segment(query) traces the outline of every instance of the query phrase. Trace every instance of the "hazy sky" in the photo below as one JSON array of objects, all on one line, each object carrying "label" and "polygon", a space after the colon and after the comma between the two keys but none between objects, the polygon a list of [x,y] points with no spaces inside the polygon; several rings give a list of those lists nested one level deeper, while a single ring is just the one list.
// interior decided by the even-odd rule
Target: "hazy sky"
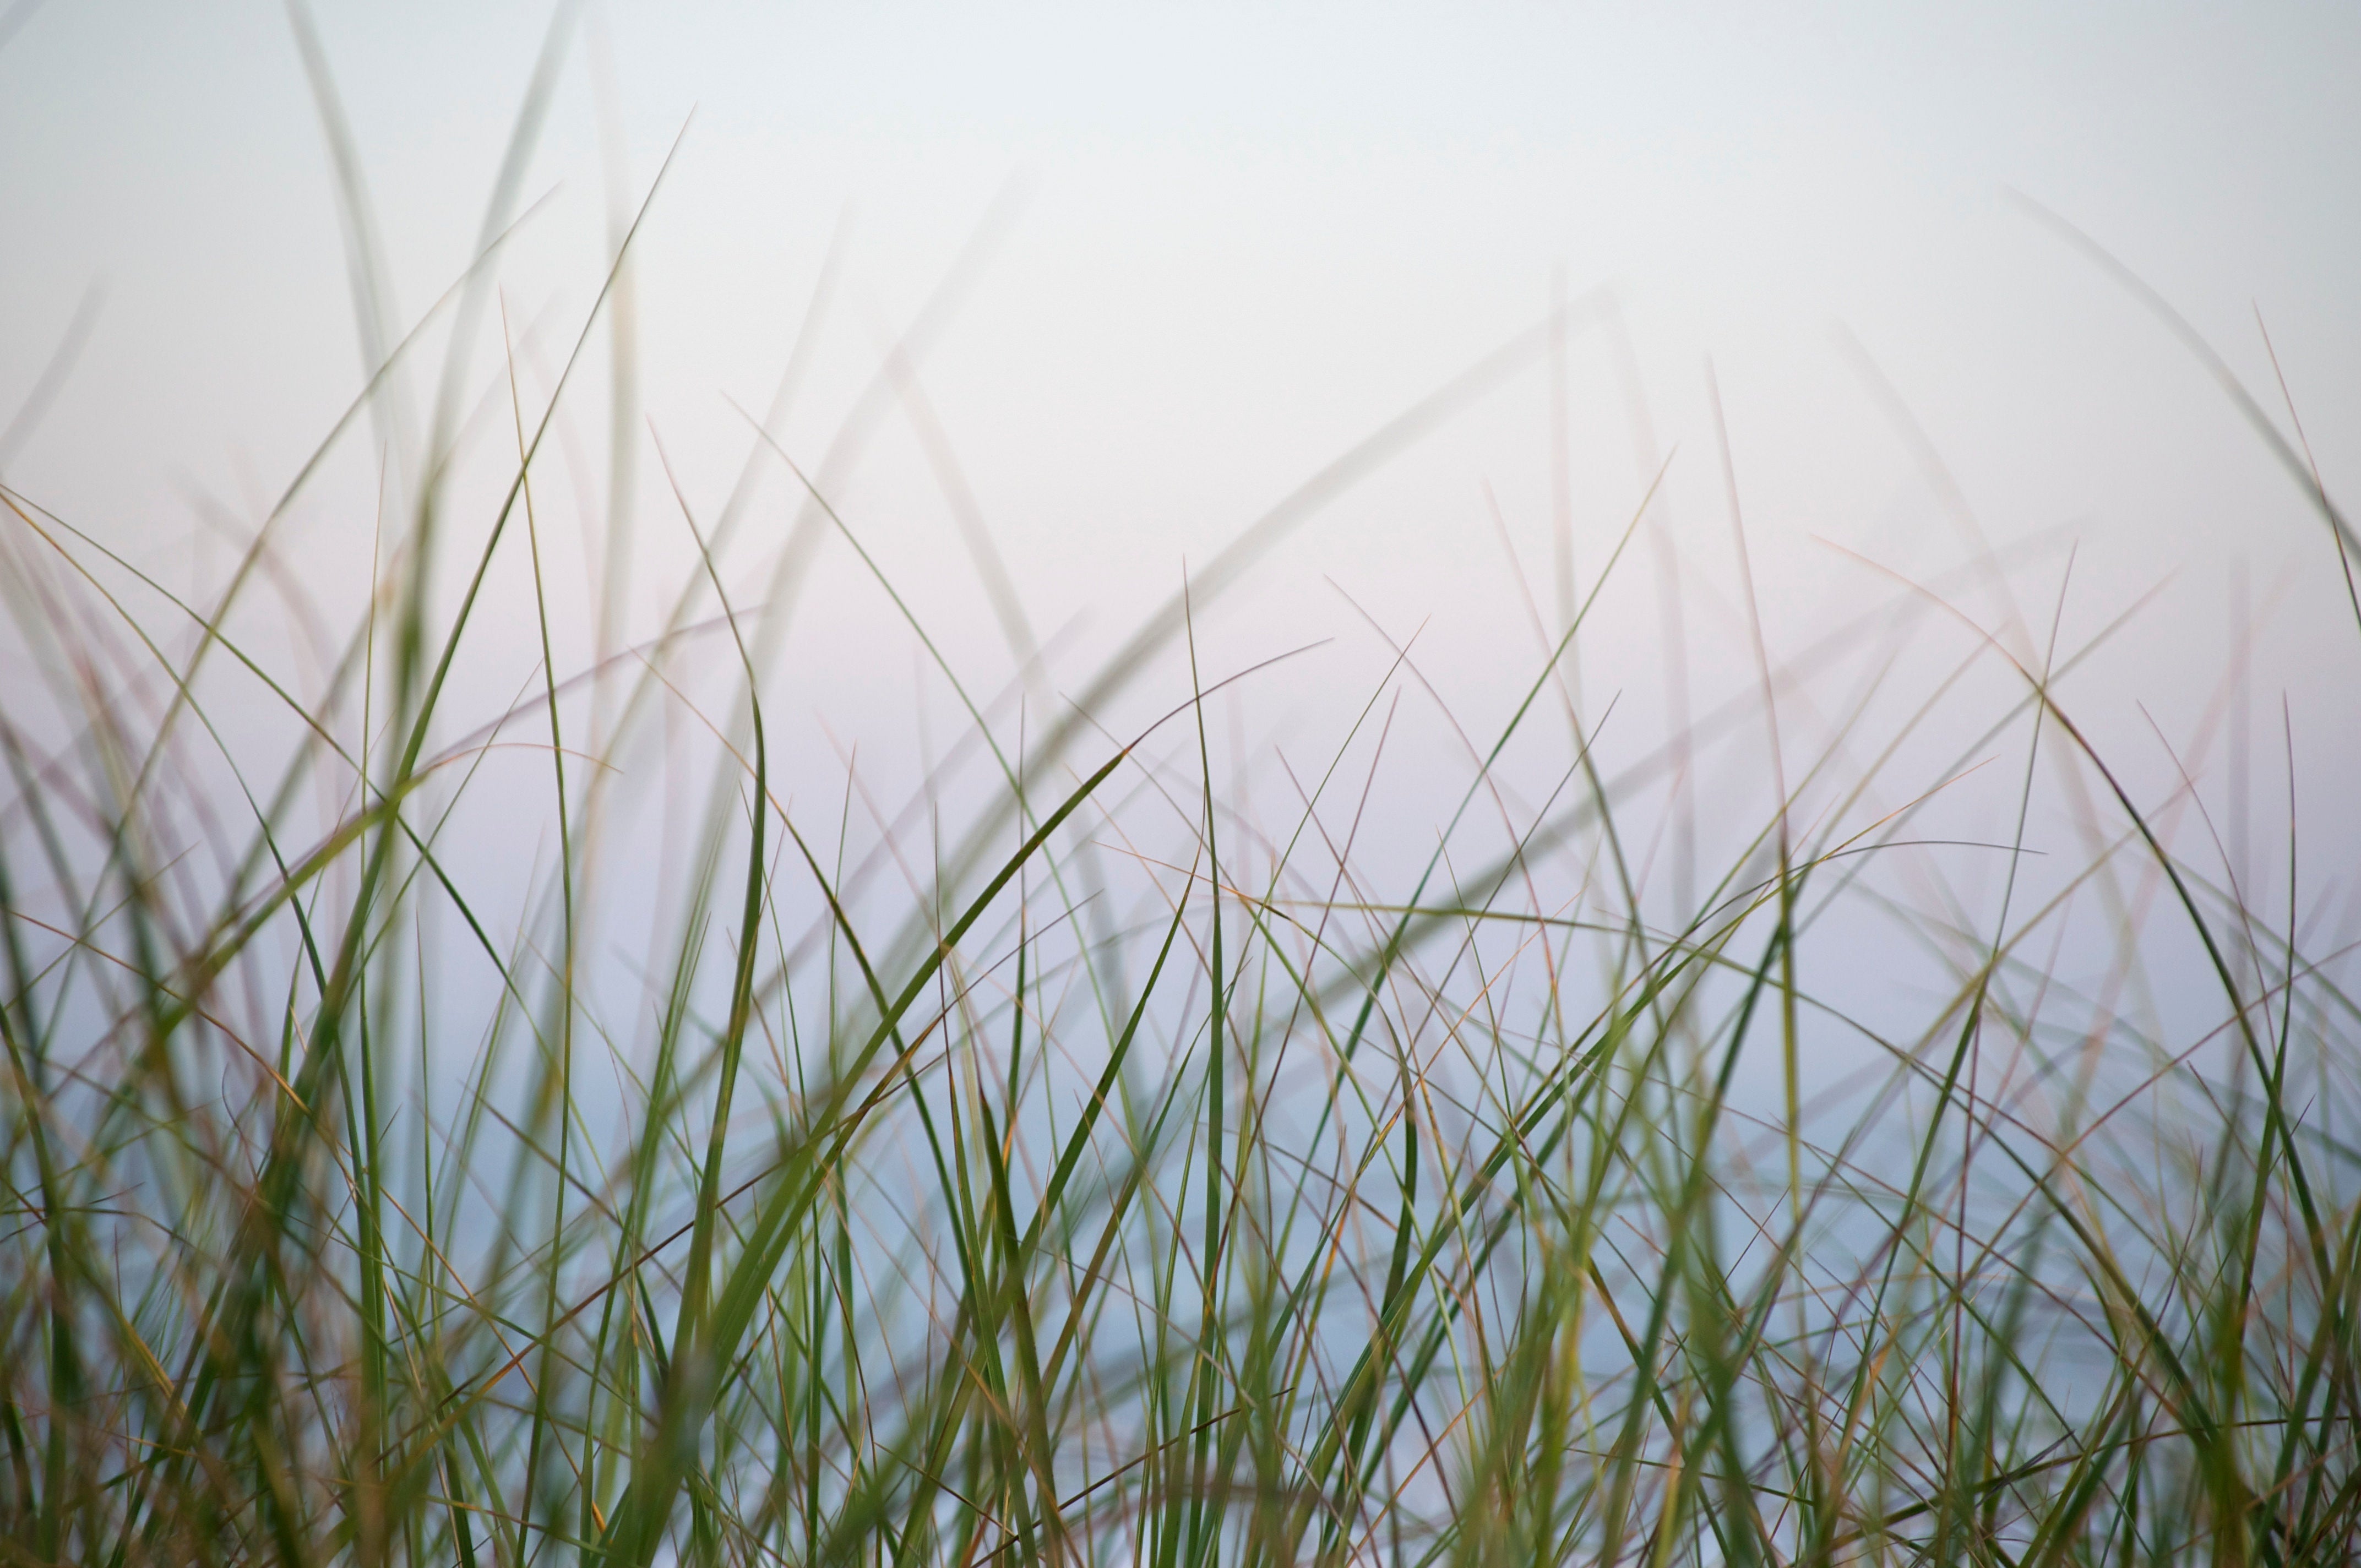
[{"label": "hazy sky", "polygon": [[[1029,718],[1074,691],[1091,659],[1307,476],[1544,314],[1554,282],[1590,302],[1565,361],[1563,471],[1575,581],[1588,592],[1658,458],[1671,458],[1658,510],[1585,628],[1578,678],[1610,774],[1718,699],[1757,691],[1719,430],[1724,427],[1771,655],[1782,664],[1872,607],[1917,606],[1906,653],[1865,633],[1784,688],[1781,735],[1798,778],[1872,682],[1886,692],[1799,808],[1815,830],[1856,832],[1963,769],[1912,831],[1984,842],[2011,832],[2024,726],[1976,739],[2024,690],[1970,630],[1899,586],[1913,577],[2029,657],[2057,612],[2061,653],[2153,595],[2061,693],[2142,802],[2185,801],[2184,765],[2213,816],[2170,818],[2191,864],[2268,866],[2246,892],[2270,905],[2284,828],[2279,698],[2286,696],[2305,817],[2302,897],[2350,901],[2361,734],[2353,611],[2320,519],[2171,332],[2012,194],[2077,224],[2188,316],[2286,428],[2265,323],[2328,487],[2349,494],[2361,439],[2361,8],[2243,5],[727,5],[589,0],[562,31],[556,91],[499,275],[527,402],[539,407],[599,287],[616,202],[631,208],[678,140],[629,269],[638,566],[621,591],[638,635],[695,562],[654,447],[660,437],[688,507],[712,520],[749,446],[738,404],[766,408],[835,238],[841,266],[779,440],[812,464],[965,247],[978,255],[917,370],[931,416],[895,407],[831,497],[958,668],[987,696],[1014,667],[955,517],[963,503],[988,526],[1049,663]],[[201,603],[365,377],[335,181],[289,13],[269,0],[0,0],[0,477]],[[1470,770],[1452,722],[1488,737],[1532,679],[1558,596],[1551,376],[1532,361],[1311,519],[1200,626],[1208,677],[1325,637],[1327,646],[1223,697],[1214,750],[1283,797],[1278,751],[1312,769],[1417,637],[1361,861],[1380,887],[1423,862]],[[366,181],[401,330],[467,266],[500,156],[552,20],[550,5],[317,3],[313,18]],[[776,787],[798,812],[846,797],[845,756],[898,802],[961,718],[884,595],[834,540],[818,554],[765,684]],[[588,664],[608,479],[609,337],[599,332],[535,476],[561,674]],[[362,423],[285,522],[281,543],[338,637],[361,622],[387,432]],[[515,912],[551,854],[541,756],[522,747],[490,762],[445,852]],[[1701,864],[1743,854],[1777,797],[1753,717],[1700,758],[1686,797],[1653,780],[1638,811],[1698,828]],[[510,544],[445,709],[452,735],[499,714],[540,679],[526,556]],[[513,468],[496,320],[471,361],[474,441],[451,491],[456,536],[481,539]],[[1912,1007],[1930,963],[1880,918],[1848,947],[1863,1016]],[[721,564],[742,604],[758,598],[798,497],[774,466]],[[2047,898],[2089,862],[2065,782],[2035,802],[2026,898]],[[1908,852],[1948,878],[1935,919],[1989,917],[2010,859],[1959,843]],[[234,630],[300,693],[325,665],[269,584]],[[1567,774],[1563,727],[1498,770],[1526,811]],[[2202,965],[2160,962],[2165,1008],[2213,1018]],[[1134,726],[1188,690],[1176,657],[1107,726]],[[667,809],[674,748],[625,760],[651,817]],[[82,347],[37,421],[16,416],[63,339]],[[1853,770],[1899,733],[1913,737],[1867,796],[1839,802]],[[1665,592],[1676,566],[1688,662],[1669,659]],[[234,748],[269,703],[209,709]],[[432,332],[407,393],[423,407],[441,345]],[[2226,656],[2241,613],[2256,626],[2251,666]],[[1144,778],[1126,784],[1134,820],[1162,809]],[[2243,670],[2252,724],[2219,721]],[[167,641],[188,627],[132,595]],[[1916,704],[1941,690],[1938,720],[1910,732]],[[0,627],[0,699],[19,691]]]},{"label": "hazy sky", "polygon": [[[2268,324],[2331,487],[2361,458],[2361,14],[2335,5],[730,5],[598,2],[568,32],[559,93],[525,190],[548,201],[518,237],[501,280],[540,377],[570,343],[603,265],[610,173],[635,201],[686,125],[633,270],[643,404],[698,506],[726,494],[746,437],[727,397],[764,404],[840,222],[845,269],[785,440],[811,455],[997,198],[1007,216],[922,370],[931,403],[1043,634],[1091,614],[1104,634],[1329,458],[1543,313],[1555,272],[1574,293],[1610,286],[1629,329],[1628,362],[1596,331],[1576,338],[1567,392],[1577,571],[1597,561],[1639,496],[1642,433],[1675,456],[1664,514],[1699,583],[1731,603],[1728,520],[1704,368],[1713,363],[1774,636],[1803,637],[1866,581],[1825,539],[1917,574],[1958,565],[1968,547],[1862,366],[1892,382],[1993,541],[2050,540],[2026,567],[2051,592],[2070,537],[2086,630],[2167,577],[2161,631],[2118,672],[2125,696],[2211,679],[2235,562],[2270,601],[2268,682],[2301,685],[2343,613],[2322,531],[2188,355],[2124,292],[2012,202],[2018,191],[2081,225],[2184,312],[2279,409],[2256,313]],[[5,460],[6,477],[99,535],[203,576],[192,497],[255,516],[351,397],[362,372],[329,162],[286,12],[272,3],[17,5],[0,62],[0,410],[14,411],[87,296],[95,323],[61,393]],[[1552,570],[1547,383],[1536,366],[1334,508],[1271,562],[1235,655],[1353,621],[1336,587],[1400,629],[1437,617],[1436,656],[1480,681],[1522,614],[1481,488],[1487,484],[1542,598]],[[365,164],[404,323],[458,275],[551,14],[549,5],[319,4],[314,19]],[[840,499],[928,613],[992,641],[936,481],[905,423],[893,421]],[[313,541],[361,536],[367,451]],[[814,624],[857,634],[877,603],[823,598]],[[1697,623],[1708,672],[1734,621]],[[1644,576],[1634,578],[1630,626],[1655,628]],[[602,438],[601,391],[582,405],[580,442]],[[599,80],[620,141],[602,159]]]}]

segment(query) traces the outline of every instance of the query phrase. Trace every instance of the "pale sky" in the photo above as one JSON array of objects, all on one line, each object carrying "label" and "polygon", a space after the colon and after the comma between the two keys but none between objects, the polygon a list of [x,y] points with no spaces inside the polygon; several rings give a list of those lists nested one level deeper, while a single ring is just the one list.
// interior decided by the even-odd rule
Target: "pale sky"
[{"label": "pale sky", "polygon": [[[1672,451],[1666,524],[1719,611],[1692,620],[1701,686],[1742,682],[1727,510],[1704,368],[1719,377],[1770,636],[1795,647],[1884,583],[1833,546],[1925,576],[1960,565],[1969,550],[1862,367],[1872,362],[1914,413],[1993,542],[2024,542],[2028,603],[2053,597],[2070,541],[2079,552],[2066,626],[2089,633],[2158,581],[2166,594],[2088,687],[2114,734],[2193,723],[2217,685],[2232,584],[2268,602],[2255,675],[2332,755],[2360,725],[2340,669],[2353,634],[2324,532],[2197,365],[2141,307],[2012,201],[2019,192],[2078,224],[2179,307],[2282,418],[2259,312],[2332,490],[2361,463],[2361,12],[2343,5],[732,5],[591,3],[570,35],[527,200],[545,196],[501,273],[530,358],[561,356],[594,292],[608,237],[597,80],[607,73],[631,201],[687,126],[633,268],[642,402],[698,507],[728,493],[746,433],[724,399],[764,406],[840,221],[844,272],[783,439],[809,458],[998,197],[1007,216],[919,373],[1038,630],[1102,645],[1305,476],[1543,313],[1552,281],[1615,291],[1656,449]],[[285,12],[264,1],[50,0],[16,7],[0,61],[0,419],[16,411],[87,296],[97,300],[85,347],[41,422],[0,457],[7,480],[116,546],[203,581],[193,497],[256,516],[354,393],[362,373],[329,163]],[[1364,642],[1311,688],[1362,689],[1372,647],[1343,593],[1400,633],[1422,624],[1443,685],[1478,700],[1532,652],[1512,575],[1482,498],[1488,482],[1536,595],[1549,598],[1552,551],[1547,380],[1534,366],[1304,527],[1231,611],[1224,665],[1324,634]],[[464,268],[550,6],[320,3],[314,18],[364,161],[406,323]],[[949,641],[1007,666],[939,488],[906,422],[892,420],[837,499]],[[1641,491],[1626,366],[1597,331],[1576,335],[1568,369],[1575,556],[1584,582]],[[862,651],[884,613],[838,550],[810,606],[812,705],[889,725],[906,652],[882,675]],[[1637,566],[1585,669],[1593,699],[1651,685],[1657,604]],[[370,464],[364,445],[323,489],[307,546],[330,564],[365,537]],[[680,545],[643,455],[642,526]],[[585,451],[604,437],[603,380],[578,413]]]}]

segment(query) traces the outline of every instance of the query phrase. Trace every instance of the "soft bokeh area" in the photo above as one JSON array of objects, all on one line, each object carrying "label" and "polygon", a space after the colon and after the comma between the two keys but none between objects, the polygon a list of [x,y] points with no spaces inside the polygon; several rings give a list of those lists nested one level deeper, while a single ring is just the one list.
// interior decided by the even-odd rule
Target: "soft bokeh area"
[{"label": "soft bokeh area", "polygon": [[[1667,838],[1653,887],[1751,839],[1773,806],[1753,631],[1792,690],[1781,747],[1802,775],[1846,723],[1878,736],[1945,690],[1840,828],[1850,832],[1995,754],[1978,734],[2023,693],[1983,634],[2032,667],[2054,641],[2078,718],[2152,806],[2197,791],[2234,869],[2259,890],[2285,857],[2287,762],[2323,802],[2361,765],[2361,720],[2339,661],[2354,610],[2312,499],[2147,298],[2180,313],[2334,488],[2360,449],[2361,189],[2360,23],[2340,8],[1466,6],[209,7],[48,4],[9,12],[0,334],[7,483],[196,602],[207,598],[388,348],[415,330],[371,413],[333,444],[276,525],[276,569],[312,609],[245,603],[291,690],[318,676],[415,497],[461,280],[500,189],[506,233],[456,382],[463,440],[445,486],[464,535],[481,539],[515,466],[504,331],[523,406],[538,411],[580,342],[535,483],[548,516],[546,631],[561,679],[655,635],[703,573],[681,509],[707,521],[734,603],[761,612],[787,795],[840,795],[854,753],[898,802],[966,718],[939,670],[1044,718],[1173,593],[1336,459],[1364,455],[1195,606],[1203,678],[1320,643],[1224,698],[1238,783],[1287,790],[1271,760],[1332,746],[1408,641],[1422,681],[1366,852],[1416,867],[1470,763],[1451,726],[1493,727],[1602,572],[1660,466],[1662,483],[1565,668],[1602,760],[1660,770],[1642,799],[1717,846]],[[541,627],[505,612],[471,630],[467,683],[446,702],[447,741],[505,713],[537,677]],[[1929,808],[1960,839],[1991,839],[2015,787],[1994,768]],[[1187,694],[1171,644],[1154,674],[1092,720],[1121,734]],[[752,426],[807,471],[935,643],[945,667]],[[2320,895],[2361,845],[2326,811],[2303,840]],[[491,603],[528,598],[532,563],[511,549],[490,567]],[[505,833],[491,811],[485,854],[529,865],[553,845]],[[609,308],[583,331],[618,240],[645,206]],[[1734,701],[1752,717],[1687,750],[1688,727]],[[1544,746],[1520,784],[1544,796],[1565,759]],[[735,658],[708,637],[688,663],[728,678]],[[1991,897],[1999,863],[1946,868]],[[464,579],[466,551],[442,565],[445,613]]]}]

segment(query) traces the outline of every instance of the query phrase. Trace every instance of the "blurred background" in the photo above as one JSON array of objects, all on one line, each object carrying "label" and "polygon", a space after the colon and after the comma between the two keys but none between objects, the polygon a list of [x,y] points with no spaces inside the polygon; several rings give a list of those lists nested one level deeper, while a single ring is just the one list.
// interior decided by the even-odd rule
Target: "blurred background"
[{"label": "blurred background", "polygon": [[[2334,493],[2361,456],[2361,12],[2323,5],[188,5],[17,0],[0,25],[0,478],[172,588],[204,602],[387,351],[423,321],[383,400],[339,438],[279,525],[285,583],[241,625],[300,693],[331,663],[405,514],[451,319],[432,310],[475,258],[522,104],[531,125],[489,317],[460,361],[467,437],[448,485],[456,585],[515,469],[505,329],[528,425],[582,344],[535,477],[560,677],[656,631],[697,563],[683,508],[709,528],[737,494],[742,521],[716,549],[734,601],[775,623],[765,679],[791,796],[840,795],[854,753],[905,797],[965,718],[903,617],[831,524],[783,572],[803,489],[752,437],[748,410],[810,474],[972,693],[1014,729],[1082,691],[1098,660],[1299,486],[1413,409],[1433,413],[1301,513],[1198,622],[1202,678],[1323,644],[1231,693],[1215,737],[1242,779],[1279,781],[1272,757],[1324,759],[1411,639],[1420,678],[1365,857],[1417,866],[1480,751],[1521,695],[1664,468],[1655,500],[1585,625],[1565,690],[1613,767],[1646,765],[1647,808],[1735,854],[1774,807],[1749,593],[1785,706],[1780,753],[1821,829],[1849,829],[1997,758],[1928,836],[1987,837],[2015,798],[2025,737],[1984,739],[2024,687],[1982,638],[2026,662],[2081,655],[2060,696],[2148,806],[2195,795],[2213,814],[2171,820],[2263,889],[2286,863],[2289,718],[2311,898],[2342,899],[2356,840],[2336,812],[2361,764],[2352,607],[2330,535],[2304,491],[2169,325],[2039,212],[2081,229],[2205,337]],[[538,633],[521,611],[479,626],[445,739],[504,713],[537,679]],[[1153,674],[1092,718],[1123,734],[1188,693],[1177,643]],[[1862,796],[1799,784],[1841,731],[1879,786]],[[1945,872],[1988,908],[2004,859],[1960,855]],[[496,605],[528,603],[530,564],[507,548],[488,582]],[[1554,741],[1516,778],[1533,810],[1567,763]],[[618,242],[647,205],[605,311],[592,313]],[[1751,715],[1663,762],[1726,703]],[[488,856],[547,853],[487,828]]]}]

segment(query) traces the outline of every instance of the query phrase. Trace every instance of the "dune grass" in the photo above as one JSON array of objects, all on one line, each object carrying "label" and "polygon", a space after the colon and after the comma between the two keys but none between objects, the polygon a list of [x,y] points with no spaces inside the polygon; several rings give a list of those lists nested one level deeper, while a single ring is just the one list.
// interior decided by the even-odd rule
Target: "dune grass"
[{"label": "dune grass", "polygon": [[[1902,903],[1869,869],[1915,836],[1913,809],[1859,811],[1899,743],[1850,728],[1806,767],[1777,743],[1773,651],[1755,697],[1609,765],[1564,674],[1590,601],[1571,603],[1466,741],[1461,795],[1419,874],[1371,869],[1363,816],[1401,703],[1427,700],[1406,652],[1380,668],[1336,745],[1246,797],[1223,782],[1206,694],[1289,670],[1216,667],[1193,628],[1263,546],[1484,387],[1553,349],[1556,317],[1322,471],[1054,703],[994,693],[940,660],[969,730],[906,809],[786,802],[776,784],[774,606],[838,520],[829,460],[806,473],[753,422],[748,463],[794,482],[795,527],[770,583],[736,583],[719,564],[750,504],[670,519],[699,553],[661,629],[583,670],[562,668],[552,627],[615,618],[556,594],[533,482],[575,360],[529,396],[511,347],[488,383],[467,379],[468,342],[508,343],[491,265],[518,203],[513,150],[484,226],[485,260],[437,307],[452,363],[423,422],[397,403],[412,342],[378,332],[379,375],[314,459],[368,422],[408,445],[365,610],[307,660],[252,633],[299,477],[217,593],[190,603],[32,497],[6,490],[0,571],[10,602],[1,840],[0,1561],[14,1563],[2344,1563],[2361,1534],[2361,1177],[2352,1139],[2361,1034],[2333,938],[2301,927],[2293,840],[2272,908],[2182,841],[2083,739],[2054,631],[1978,644],[2016,694],[1961,754],[2008,771],[2000,897]],[[1861,963],[1863,929],[1947,977],[1863,1018],[1809,981]],[[503,835],[544,847],[521,903],[458,845],[471,803],[496,787]],[[1747,746],[1771,806],[1747,817],[1675,787],[1702,746]],[[487,718],[474,653],[494,615],[538,639],[535,685]],[[504,492],[479,505],[445,480],[463,440],[490,429],[511,453]],[[660,850],[632,827],[631,776],[671,769]],[[1739,847],[1667,892],[1660,838]],[[2078,804],[2080,839],[2029,828],[2041,779]],[[1497,764],[1546,751],[1555,794],[1520,797]],[[535,594],[494,605],[483,587],[522,555]],[[366,201],[330,111],[358,255]],[[574,353],[608,320],[632,224]],[[1953,734],[1940,684],[1905,728]],[[1122,736],[1095,722],[1124,705],[1166,717]],[[537,759],[486,781],[496,744]],[[601,581],[631,570],[616,528]]]}]

